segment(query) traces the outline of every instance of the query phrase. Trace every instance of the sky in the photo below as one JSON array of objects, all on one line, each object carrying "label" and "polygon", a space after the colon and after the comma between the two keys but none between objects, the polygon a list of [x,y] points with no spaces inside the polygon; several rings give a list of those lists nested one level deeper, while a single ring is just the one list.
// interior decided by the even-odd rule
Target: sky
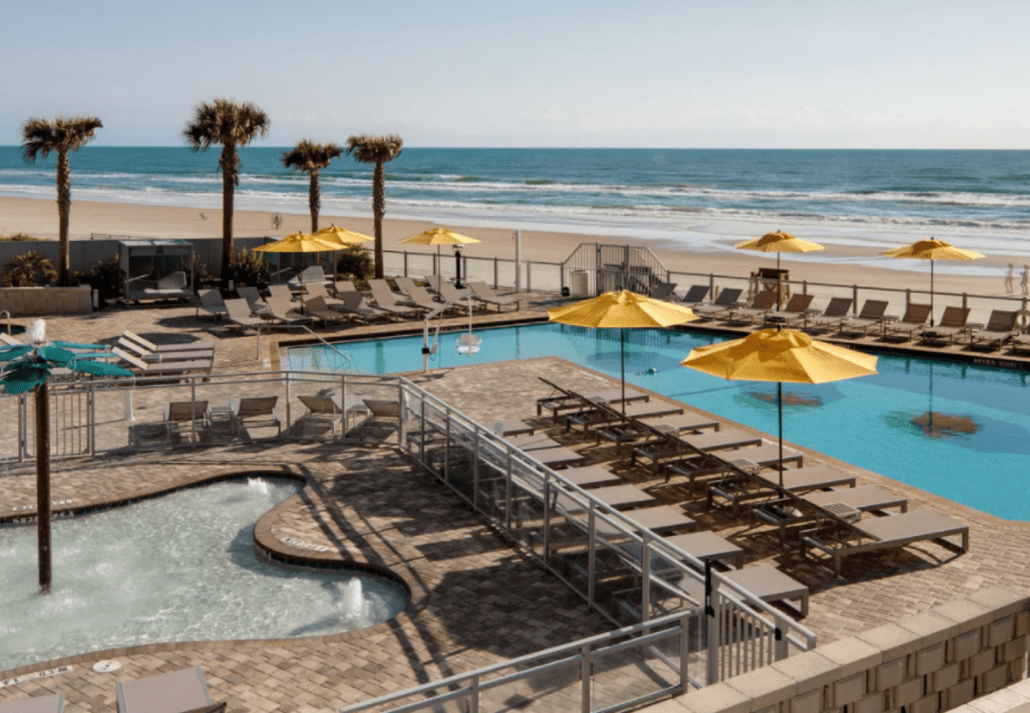
[{"label": "sky", "polygon": [[34,3],[8,3],[0,29],[0,145],[18,145],[27,118],[90,114],[104,121],[93,145],[182,145],[181,132],[197,103],[221,97],[254,102],[271,117],[271,133],[260,145],[289,146],[304,138],[341,143],[358,133],[398,133],[409,147],[898,148],[1030,149],[1030,4],[1021,0],[833,0],[682,0],[629,3],[624,0],[379,0],[375,2],[251,0],[40,0]]}]

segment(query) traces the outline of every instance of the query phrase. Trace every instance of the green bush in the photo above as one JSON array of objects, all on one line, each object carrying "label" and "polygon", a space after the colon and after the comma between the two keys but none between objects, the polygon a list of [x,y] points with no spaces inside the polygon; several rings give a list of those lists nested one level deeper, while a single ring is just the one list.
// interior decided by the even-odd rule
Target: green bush
[{"label": "green bush", "polygon": [[51,260],[36,250],[14,256],[6,267],[2,283],[3,287],[29,287],[54,285],[58,279],[58,275]]},{"label": "green bush", "polygon": [[194,281],[193,286],[194,293],[203,288],[213,287],[217,286],[217,280],[211,276],[205,263],[201,262],[197,255],[194,254],[191,268]]},{"label": "green bush", "polygon": [[34,237],[24,233],[18,233],[6,236],[0,235],[0,242],[27,242],[46,241],[49,239]]},{"label": "green bush", "polygon": [[374,262],[369,251],[357,245],[351,245],[340,252],[340,256],[336,264],[336,272],[344,276],[352,278],[356,281],[366,281],[374,275]]},{"label": "green bush", "polygon": [[98,291],[99,307],[105,307],[107,303],[116,299],[122,294],[123,284],[125,276],[121,268],[118,254],[112,254],[111,256],[95,264],[91,269],[84,273],[74,273],[72,277],[72,284],[89,284],[91,288]]},{"label": "green bush", "polygon": [[237,286],[255,286],[262,290],[269,284],[270,278],[267,264],[262,255],[247,250],[243,250],[235,256],[231,265],[231,278]]}]

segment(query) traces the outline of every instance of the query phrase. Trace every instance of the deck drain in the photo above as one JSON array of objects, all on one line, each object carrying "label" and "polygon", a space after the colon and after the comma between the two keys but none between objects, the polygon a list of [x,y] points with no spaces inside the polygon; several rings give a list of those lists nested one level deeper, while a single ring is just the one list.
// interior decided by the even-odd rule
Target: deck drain
[{"label": "deck drain", "polygon": [[93,672],[103,673],[116,671],[121,668],[122,664],[120,662],[113,660],[101,660],[92,667]]},{"label": "deck drain", "polygon": [[287,536],[282,538],[284,542],[299,548],[322,552],[327,552],[331,551],[330,548],[312,543],[307,542],[299,539]]}]

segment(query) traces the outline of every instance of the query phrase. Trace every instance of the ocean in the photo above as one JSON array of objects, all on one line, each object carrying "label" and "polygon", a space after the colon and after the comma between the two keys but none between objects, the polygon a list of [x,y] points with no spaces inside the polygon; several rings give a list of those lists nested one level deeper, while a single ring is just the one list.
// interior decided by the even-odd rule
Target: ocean
[{"label": "ocean", "polygon": [[[757,236],[776,228],[826,242],[882,248],[909,242],[912,235],[962,236],[962,246],[991,254],[1030,255],[1030,151],[837,150],[472,149],[408,148],[387,166],[387,216],[482,227],[506,227],[660,239],[688,243],[692,249],[725,249],[726,237]],[[71,156],[73,199],[218,209],[222,181],[217,168],[218,150],[196,153],[185,147],[86,147]],[[260,146],[241,149],[242,169],[235,200],[238,208],[306,214],[308,176],[285,169],[280,160],[284,149]],[[343,156],[321,173],[323,214],[370,217],[370,167]],[[26,165],[18,147],[0,147],[0,196],[54,198],[54,157]],[[975,273],[977,267],[967,262],[961,271]]]}]

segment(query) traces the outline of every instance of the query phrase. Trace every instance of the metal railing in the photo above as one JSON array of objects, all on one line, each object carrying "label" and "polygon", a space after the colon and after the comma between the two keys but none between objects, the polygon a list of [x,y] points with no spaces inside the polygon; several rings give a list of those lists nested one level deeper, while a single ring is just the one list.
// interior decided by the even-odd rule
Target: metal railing
[{"label": "metal railing", "polygon": [[[462,257],[462,274],[464,280],[483,281],[494,287],[515,290],[518,285],[523,291],[538,291],[559,293],[565,284],[562,264],[539,261],[524,260],[517,264],[514,259],[477,257],[464,253]],[[453,253],[443,253],[439,257],[434,253],[385,250],[384,255],[384,274],[417,278],[438,274],[448,279],[456,277],[456,267]]]}]

